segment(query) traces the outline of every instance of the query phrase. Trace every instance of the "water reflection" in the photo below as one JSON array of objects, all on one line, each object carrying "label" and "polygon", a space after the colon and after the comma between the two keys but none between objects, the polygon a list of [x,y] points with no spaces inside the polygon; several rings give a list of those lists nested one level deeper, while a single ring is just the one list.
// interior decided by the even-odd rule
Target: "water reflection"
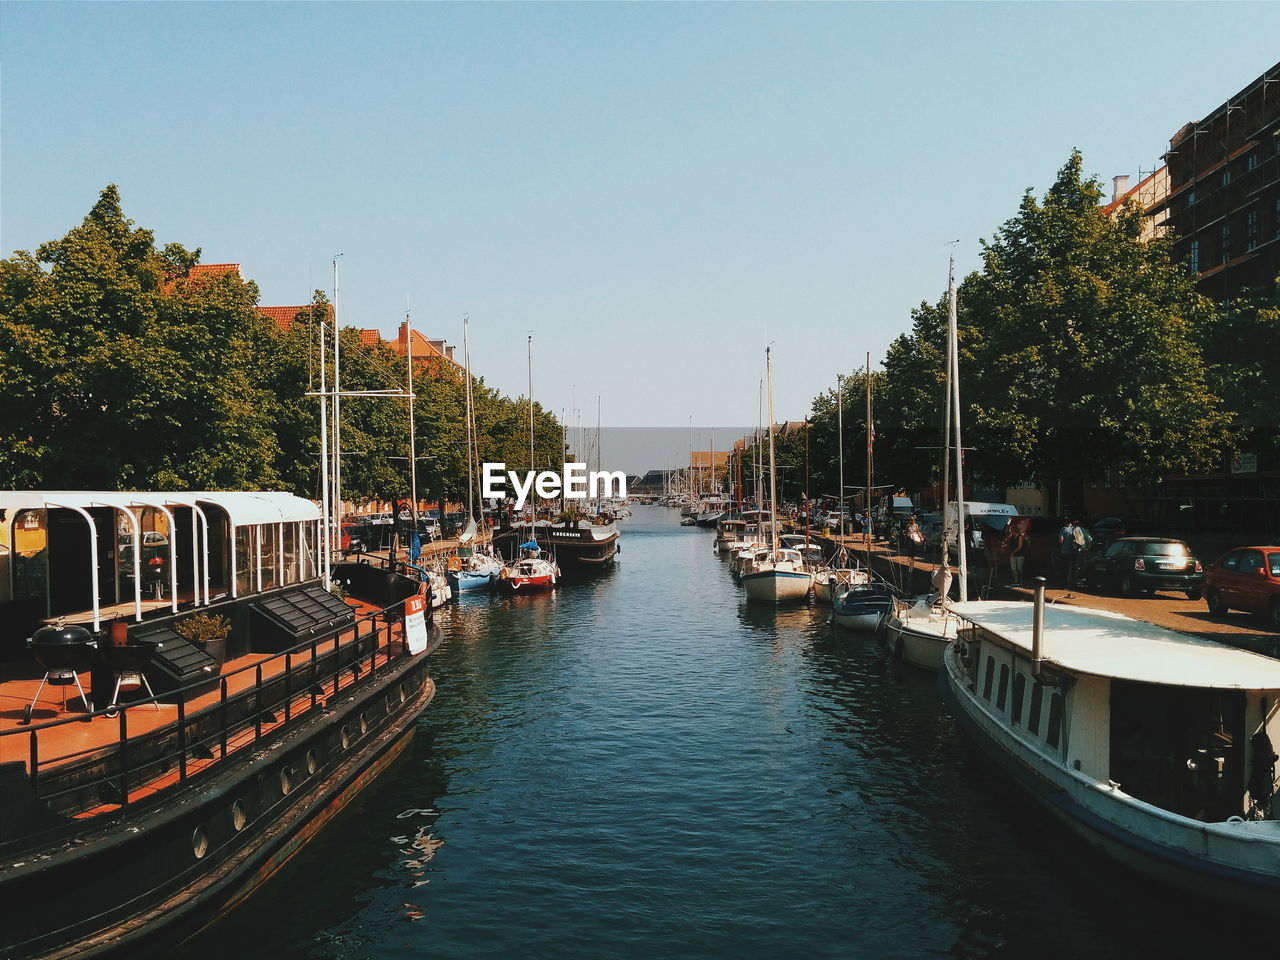
[{"label": "water reflection", "polygon": [[183,956],[382,957],[748,957],[1101,956],[1206,953],[1216,944],[1213,924],[1152,922],[1152,918],[1196,917],[1195,905],[1170,906],[1169,896],[1123,878],[1071,841],[985,764],[958,735],[930,675],[898,666],[869,635],[833,629],[826,606],[771,607],[747,602],[711,549],[710,532],[678,527],[674,510],[641,507],[626,528],[624,553],[615,571],[538,596],[468,596],[439,615],[447,639],[435,658],[438,700],[423,717],[412,753],[294,860],[273,885]]}]

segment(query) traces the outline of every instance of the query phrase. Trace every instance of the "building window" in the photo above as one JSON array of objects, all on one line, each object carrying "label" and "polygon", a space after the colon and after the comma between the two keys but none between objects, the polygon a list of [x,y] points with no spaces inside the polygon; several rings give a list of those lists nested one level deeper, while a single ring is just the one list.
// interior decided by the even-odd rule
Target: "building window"
[{"label": "building window", "polygon": [[1230,260],[1231,239],[1230,222],[1223,222],[1221,229],[1221,263],[1225,264]]},{"label": "building window", "polygon": [[1247,157],[1246,164],[1246,169],[1249,171],[1256,169],[1259,164],[1259,157],[1257,153],[1253,152]]},{"label": "building window", "polygon": [[1194,206],[1197,201],[1196,191],[1193,189],[1187,193],[1185,204],[1188,209]]},{"label": "building window", "polygon": [[1231,180],[1231,174],[1229,165],[1224,167],[1221,173],[1221,185],[1224,187],[1230,184]]},{"label": "building window", "polygon": [[1249,211],[1246,218],[1246,249],[1250,251],[1254,250],[1258,245],[1258,214],[1256,209]]},{"label": "building window", "polygon": [[1193,273],[1198,273],[1200,269],[1200,245],[1198,239],[1193,239],[1190,243],[1188,260],[1190,268]]}]

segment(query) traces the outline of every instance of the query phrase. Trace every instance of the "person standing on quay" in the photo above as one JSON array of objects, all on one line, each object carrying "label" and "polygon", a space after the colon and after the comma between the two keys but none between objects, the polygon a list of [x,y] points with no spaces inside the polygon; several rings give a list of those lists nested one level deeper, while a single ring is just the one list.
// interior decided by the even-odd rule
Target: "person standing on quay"
[{"label": "person standing on quay", "polygon": [[1071,558],[1075,550],[1073,535],[1074,520],[1068,516],[1058,533],[1057,548],[1052,555],[1055,579],[1061,579],[1063,586],[1068,586],[1071,573],[1072,562]]},{"label": "person standing on quay", "polygon": [[1008,550],[1011,574],[1011,586],[1022,586],[1022,573],[1025,561],[1026,538],[1023,520],[1016,519],[1010,523],[1006,539],[1006,546]]},{"label": "person standing on quay", "polygon": [[906,527],[907,553],[910,560],[914,561],[917,548],[923,544],[924,538],[915,516],[911,515]]}]

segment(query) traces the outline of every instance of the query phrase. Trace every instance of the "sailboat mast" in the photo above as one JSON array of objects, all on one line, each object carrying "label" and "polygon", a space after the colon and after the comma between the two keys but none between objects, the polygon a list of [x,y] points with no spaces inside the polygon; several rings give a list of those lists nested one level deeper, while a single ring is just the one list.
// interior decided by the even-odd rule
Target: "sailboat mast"
[{"label": "sailboat mast", "polygon": [[963,449],[961,431],[961,413],[959,388],[957,294],[954,278],[954,261],[952,257],[949,275],[949,306],[948,317],[951,360],[951,404],[954,420],[955,464],[959,582],[958,586],[960,603],[967,601],[967,547],[964,534],[963,485]]},{"label": "sailboat mast", "polygon": [[340,290],[337,257],[332,260],[334,279],[334,300],[333,304],[334,318],[333,332],[334,336],[333,352],[334,364],[332,405],[333,403],[333,442],[331,454],[333,459],[332,475],[333,489],[333,511],[335,524],[340,528],[342,509],[341,486],[340,417],[340,331],[338,316]]},{"label": "sailboat mast", "polygon": [[842,386],[842,378],[838,373],[837,378],[838,426],[838,491],[839,531],[843,548],[843,539],[845,535],[845,527],[843,453]]},{"label": "sailboat mast", "polygon": [[532,355],[532,336],[529,334],[527,344],[528,385],[529,396],[528,400],[529,422],[530,472],[536,471],[534,460],[534,419],[533,396]]},{"label": "sailboat mast", "polygon": [[321,573],[326,590],[330,585],[330,571],[332,536],[328,438],[328,413],[329,399],[326,395],[326,323],[322,316],[319,323],[319,357],[320,379],[319,388],[320,410],[320,450],[322,517],[323,531],[321,551]]},{"label": "sailboat mast", "polygon": [[465,404],[468,484],[467,515],[469,522],[474,519],[472,512],[474,497],[474,465],[472,457],[474,446],[474,436],[472,394],[469,354],[469,318],[464,315],[463,359],[465,370],[465,387],[464,400]]},{"label": "sailboat mast", "polygon": [[411,324],[410,312],[406,309],[406,335],[408,368],[407,385],[409,412],[409,430],[410,456],[409,460],[410,474],[410,513],[413,533],[417,531],[416,454],[415,415],[413,381],[413,336]]},{"label": "sailboat mast", "polygon": [[773,412],[772,400],[771,347],[766,347],[766,363],[768,392],[769,468],[770,498],[771,526],[771,550],[776,552],[778,547],[775,463]]},{"label": "sailboat mast", "polygon": [[866,356],[866,433],[867,437],[866,476],[866,485],[864,499],[864,539],[867,557],[867,570],[871,571],[871,499],[873,491],[873,459],[874,433],[872,411],[870,356],[869,351]]},{"label": "sailboat mast", "polygon": [[[949,539],[952,529],[947,513],[950,502],[951,456],[951,405],[952,399],[951,384],[954,374],[952,363],[950,332],[949,322],[946,346],[945,377],[945,412],[942,442],[943,446],[943,469],[942,473],[943,487],[943,531],[941,558],[942,567],[950,567],[950,543]],[[955,525],[957,543],[962,539],[963,521],[957,504]],[[949,267],[948,292],[948,311],[950,311],[950,303],[953,275],[953,258]]]}]

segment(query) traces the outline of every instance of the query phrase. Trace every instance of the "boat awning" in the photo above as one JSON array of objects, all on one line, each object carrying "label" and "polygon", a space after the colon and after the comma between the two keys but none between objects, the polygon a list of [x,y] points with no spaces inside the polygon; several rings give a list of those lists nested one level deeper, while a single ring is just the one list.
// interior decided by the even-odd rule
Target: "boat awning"
[{"label": "boat awning", "polygon": [[41,509],[111,507],[122,509],[141,506],[165,507],[194,506],[199,502],[212,504],[224,509],[235,526],[320,519],[320,509],[314,502],[283,492],[239,492],[99,491],[0,491],[0,504],[12,513],[23,509]]},{"label": "boat awning", "polygon": [[312,501],[283,492],[237,492],[201,492],[193,495],[197,501],[217,506],[224,510],[235,527],[286,522],[311,521],[321,519],[320,507]]},{"label": "boat awning", "polygon": [[[1280,690],[1280,661],[1260,654],[1193,637],[1104,610],[1049,604],[1045,609],[1043,655],[1047,662],[1069,672],[1154,684],[1219,689]],[[1033,603],[1014,601],[975,601],[952,604],[950,609],[964,619],[1022,649],[1029,656],[1032,649]]]}]

